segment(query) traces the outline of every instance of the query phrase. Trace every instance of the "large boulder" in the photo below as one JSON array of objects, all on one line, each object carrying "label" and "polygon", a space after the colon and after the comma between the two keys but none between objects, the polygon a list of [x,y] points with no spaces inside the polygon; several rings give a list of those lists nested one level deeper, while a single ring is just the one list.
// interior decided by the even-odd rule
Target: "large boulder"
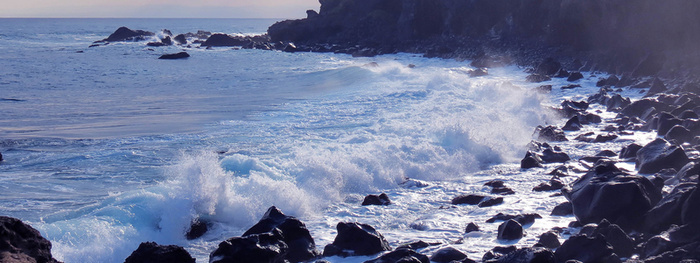
[{"label": "large boulder", "polygon": [[259,222],[252,227],[243,234],[244,237],[256,234],[279,232],[282,237],[280,241],[284,242],[288,248],[287,252],[284,258],[293,262],[298,262],[310,260],[320,255],[316,250],[316,246],[313,238],[303,222],[294,217],[285,215],[278,209],[274,205],[268,209]]},{"label": "large boulder", "polygon": [[498,228],[498,240],[515,240],[519,239],[523,237],[523,230],[522,225],[518,222],[512,219],[511,219],[501,224]]},{"label": "large boulder", "polygon": [[280,231],[274,230],[272,232],[248,235],[243,237],[234,237],[220,243],[217,248],[210,255],[209,263],[281,263],[285,262],[285,257],[289,250],[287,245],[284,241]]},{"label": "large boulder", "polygon": [[696,188],[696,183],[682,183],[677,185],[676,185],[670,193],[663,197],[660,202],[644,215],[644,225],[643,229],[647,232],[655,234],[667,229],[673,224],[680,225],[684,222],[681,217],[684,205],[690,196]]},{"label": "large boulder", "polygon": [[615,254],[611,245],[607,243],[604,236],[600,235],[589,237],[585,235],[578,235],[571,237],[567,240],[556,250],[555,255],[557,262],[566,262],[569,260],[577,260],[583,263],[617,263],[621,262],[617,254]]},{"label": "large boulder", "polygon": [[630,257],[634,253],[635,245],[634,241],[629,237],[625,231],[621,229],[618,225],[612,224],[608,221],[604,219],[600,222],[596,228],[593,233],[594,236],[599,234],[605,237],[606,241],[613,247],[613,251],[619,256],[624,257]]},{"label": "large boulder", "polygon": [[663,169],[672,168],[679,170],[686,164],[690,161],[689,160],[684,150],[680,147],[672,145],[662,138],[657,138],[657,139],[649,143],[642,148],[638,150],[636,155],[637,159],[634,166],[638,169],[639,173],[648,174],[655,173]]},{"label": "large boulder", "polygon": [[381,193],[380,195],[369,195],[365,197],[362,204],[363,206],[372,205],[390,205],[391,203],[390,199],[389,198],[385,193]]},{"label": "large boulder", "polygon": [[108,37],[102,40],[102,42],[107,42],[130,41],[142,41],[147,39],[155,35],[155,33],[147,31],[139,30],[132,30],[126,27],[120,27]]},{"label": "large boulder", "polygon": [[431,262],[443,263],[447,263],[451,262],[458,261],[460,262],[464,260],[468,260],[468,256],[462,252],[452,247],[445,247],[435,252],[430,258]]},{"label": "large boulder", "polygon": [[139,246],[130,256],[126,258],[125,263],[194,263],[195,259],[182,247],[174,245],[159,245],[154,242],[142,242]]},{"label": "large boulder", "polygon": [[216,34],[212,34],[205,42],[200,45],[205,46],[210,46],[214,47],[227,46],[244,46],[253,42],[249,38],[238,36],[233,36],[225,34],[218,33]]},{"label": "large boulder", "polygon": [[369,225],[353,222],[341,222],[336,226],[338,233],[332,244],[328,244],[324,249],[323,256],[341,256],[345,257],[349,256],[372,255],[384,251],[389,251],[391,249],[388,243],[381,234]]},{"label": "large boulder", "polygon": [[52,245],[48,240],[41,236],[40,232],[18,219],[4,216],[0,216],[0,262],[17,263],[58,263],[58,261],[52,257],[51,250]]},{"label": "large boulder", "polygon": [[638,227],[643,215],[658,203],[661,198],[660,190],[648,179],[642,176],[633,176],[623,172],[615,166],[613,162],[607,161],[597,165],[582,177],[578,179],[569,187],[563,189],[564,196],[572,203],[574,215],[580,223],[596,223],[606,219],[626,229]]}]

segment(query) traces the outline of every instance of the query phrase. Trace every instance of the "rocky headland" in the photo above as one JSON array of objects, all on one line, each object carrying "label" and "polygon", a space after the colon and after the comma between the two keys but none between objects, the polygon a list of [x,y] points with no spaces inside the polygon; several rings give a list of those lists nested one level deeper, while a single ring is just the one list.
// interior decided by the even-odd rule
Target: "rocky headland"
[{"label": "rocky headland", "polygon": [[[550,216],[574,215],[576,220],[566,227],[558,227],[540,235],[538,244],[529,247],[497,246],[478,259],[469,259],[465,253],[448,246],[429,255],[421,253],[422,249],[435,245],[417,241],[392,248],[381,233],[370,225],[351,222],[338,222],[336,239],[320,252],[303,222],[272,206],[257,224],[240,236],[223,241],[210,255],[210,262],[324,262],[323,257],[338,256],[375,255],[374,262],[700,262],[700,191],[697,186],[700,175],[700,89],[700,53],[697,49],[700,37],[700,2],[675,0],[661,2],[646,0],[581,1],[577,0],[365,0],[321,0],[320,12],[308,11],[305,19],[282,21],[271,26],[264,36],[234,36],[203,31],[164,38],[148,44],[152,47],[172,45],[211,47],[226,46],[295,52],[303,51],[348,53],[354,56],[371,56],[401,52],[421,53],[426,56],[473,61],[473,77],[488,75],[488,68],[516,63],[527,67],[529,82],[543,82],[536,92],[549,92],[554,88],[546,83],[553,78],[564,78],[571,83],[561,89],[575,89],[583,71],[602,71],[612,74],[598,80],[599,92],[582,101],[564,101],[554,110],[561,115],[563,125],[539,127],[521,162],[522,171],[557,166],[547,173],[552,179],[532,189],[564,196],[569,201],[554,208]],[[0,262],[57,262],[50,256],[50,244],[34,230],[15,219],[3,218]],[[609,150],[574,160],[556,144],[571,140],[587,143],[603,143],[640,131],[657,133],[656,139],[644,144],[631,143],[618,151]],[[183,248],[144,242],[125,262],[194,262]],[[499,223],[497,240],[517,240],[523,237],[523,227],[543,217],[537,214],[497,215],[485,223]],[[504,204],[501,196],[517,194],[500,180],[487,182],[492,195],[468,194],[455,196],[450,205],[498,206]],[[153,38],[152,32],[120,28],[111,36],[93,45],[98,46],[117,41],[138,41]],[[367,196],[362,205],[392,205],[386,194]],[[616,114],[615,118],[604,118],[588,108],[595,103]],[[200,233],[187,236],[193,240],[206,232],[206,222],[193,222],[192,230]],[[646,93],[643,98],[634,100],[620,95],[623,89]],[[616,164],[634,161],[636,172],[623,169]],[[587,133],[575,133],[589,124],[601,128]],[[477,224],[470,223],[465,232],[481,231]],[[569,184],[563,177],[578,177]],[[575,171],[574,166],[587,169]]]}]

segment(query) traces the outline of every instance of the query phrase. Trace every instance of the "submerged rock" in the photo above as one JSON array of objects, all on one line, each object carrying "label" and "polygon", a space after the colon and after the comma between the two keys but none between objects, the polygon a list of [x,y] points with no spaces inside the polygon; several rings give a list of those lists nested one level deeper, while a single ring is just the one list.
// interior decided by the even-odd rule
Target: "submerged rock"
[{"label": "submerged rock", "polygon": [[186,52],[182,52],[171,54],[165,54],[159,57],[159,59],[182,59],[190,57],[190,55]]},{"label": "submerged rock", "polygon": [[159,245],[154,242],[145,242],[140,244],[138,248],[128,257],[126,258],[125,263],[194,263],[195,259],[182,247],[174,245]]}]

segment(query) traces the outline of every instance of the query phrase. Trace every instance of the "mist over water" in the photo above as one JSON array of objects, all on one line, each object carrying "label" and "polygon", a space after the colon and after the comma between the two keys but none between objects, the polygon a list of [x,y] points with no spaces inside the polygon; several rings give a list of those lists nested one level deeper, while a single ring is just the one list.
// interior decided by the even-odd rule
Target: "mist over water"
[{"label": "mist over water", "polygon": [[[256,221],[272,205],[304,220],[336,222],[346,215],[327,210],[357,196],[398,188],[409,178],[427,181],[452,181],[495,165],[519,161],[535,127],[553,120],[543,106],[550,98],[523,88],[524,73],[517,67],[492,69],[488,77],[468,78],[469,63],[423,58],[406,54],[357,59],[338,54],[282,53],[273,51],[187,48],[192,57],[182,61],[159,61],[158,55],[179,51],[178,47],[149,50],[145,42],[114,43],[103,47],[87,48],[90,42],[106,37],[122,23],[133,23],[132,29],[158,30],[167,27],[175,34],[215,28],[227,33],[263,32],[270,21],[252,20],[144,20],[63,20],[49,29],[42,28],[42,21],[0,20],[26,27],[21,30],[1,30],[0,46],[11,51],[0,56],[9,66],[0,70],[1,99],[0,104],[0,149],[6,160],[0,167],[1,214],[25,219],[52,241],[54,257],[67,262],[121,262],[143,241],[182,245],[204,263],[213,247],[223,240],[241,234]],[[183,235],[195,217],[211,222],[213,228],[201,239],[186,241]]]}]

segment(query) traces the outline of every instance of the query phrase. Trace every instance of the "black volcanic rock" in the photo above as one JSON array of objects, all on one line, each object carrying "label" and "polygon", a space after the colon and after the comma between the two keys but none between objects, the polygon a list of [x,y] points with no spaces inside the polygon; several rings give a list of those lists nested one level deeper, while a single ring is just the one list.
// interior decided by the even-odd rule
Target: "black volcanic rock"
[{"label": "black volcanic rock", "polygon": [[503,197],[491,197],[481,202],[476,206],[480,207],[489,207],[502,204],[504,199],[503,198]]},{"label": "black volcanic rock", "polygon": [[571,203],[569,202],[564,202],[554,207],[550,215],[557,216],[565,216],[572,215],[573,213],[573,207]]},{"label": "black volcanic rock", "polygon": [[576,236],[572,236],[567,240],[556,250],[555,255],[557,262],[565,262],[568,260],[577,260],[584,263],[608,263],[621,262],[618,256],[614,252],[612,246],[607,243],[604,236],[601,235],[590,237],[583,235]]},{"label": "black volcanic rock", "polygon": [[242,263],[253,262],[284,262],[286,256],[289,250],[288,246],[282,239],[282,235],[278,230],[273,230],[272,232],[248,235],[243,237],[234,237],[220,243],[216,249],[210,255],[209,263],[219,263],[238,262]]},{"label": "black volcanic rock", "polygon": [[511,219],[501,224],[498,228],[498,240],[514,240],[519,239],[523,237],[523,229],[521,224],[514,220]]},{"label": "black volcanic rock", "polygon": [[567,79],[567,81],[571,82],[579,80],[585,77],[579,72],[572,72]]},{"label": "black volcanic rock", "polygon": [[549,249],[541,247],[534,247],[530,248],[522,248],[511,252],[504,255],[498,256],[492,259],[484,261],[486,263],[548,263],[555,263],[555,257],[553,252]]},{"label": "black volcanic rock", "polygon": [[640,149],[644,146],[634,143],[631,144],[626,146],[621,149],[619,156],[620,159],[625,159],[632,158],[636,159],[636,155],[639,149]]},{"label": "black volcanic rock", "polygon": [[246,231],[242,236],[244,237],[259,234],[279,232],[282,237],[280,241],[284,243],[288,247],[287,253],[283,257],[288,260],[295,262],[310,260],[320,255],[316,250],[316,246],[314,241],[304,223],[294,217],[285,215],[278,209],[274,205],[268,209],[259,222]]},{"label": "black volcanic rock", "polygon": [[174,245],[159,245],[154,242],[145,242],[140,244],[138,248],[128,257],[126,258],[125,263],[194,263],[195,259],[182,247]]},{"label": "black volcanic rock", "polygon": [[539,140],[551,142],[552,141],[568,141],[567,137],[566,136],[562,130],[554,126],[545,126],[547,127],[538,126],[535,131],[539,134],[538,139]]},{"label": "black volcanic rock", "polygon": [[147,38],[156,35],[152,32],[140,30],[132,30],[126,27],[119,27],[116,31],[106,38],[101,41],[103,42],[107,42],[130,41],[141,41],[147,39]]},{"label": "black volcanic rock", "polygon": [[337,226],[338,233],[332,244],[328,244],[325,248],[323,254],[324,257],[333,256],[349,256],[372,255],[383,251],[387,251],[391,250],[388,243],[381,234],[372,227],[366,224],[341,222]]},{"label": "black volcanic rock", "polygon": [[621,171],[611,162],[604,162],[597,165],[593,169],[577,180],[569,187],[563,189],[564,196],[572,203],[574,215],[580,223],[596,223],[606,219],[620,226],[624,229],[632,229],[640,226],[643,215],[658,203],[661,198],[660,190],[646,177],[629,175]]},{"label": "black volcanic rock", "polygon": [[369,195],[365,197],[362,203],[363,206],[372,205],[388,205],[392,204],[388,196],[384,193],[383,193],[379,195]]},{"label": "black volcanic rock", "polygon": [[175,36],[173,40],[177,43],[181,45],[183,45],[187,44],[187,39],[185,35],[183,34],[179,34]]},{"label": "black volcanic rock", "polygon": [[558,248],[561,244],[559,240],[558,239],[558,235],[555,233],[551,231],[542,234],[539,239],[538,243],[548,248],[553,249]]},{"label": "black volcanic rock", "polygon": [[478,225],[472,222],[467,225],[465,229],[465,234],[468,233],[477,231],[481,231]]},{"label": "black volcanic rock", "polygon": [[28,225],[18,219],[4,216],[0,216],[0,262],[23,263],[37,262],[40,263],[60,263],[52,257],[51,250],[52,245],[48,240],[41,236],[40,232]]},{"label": "black volcanic rock", "polygon": [[159,57],[159,59],[166,59],[170,60],[175,59],[182,59],[190,57],[190,55],[186,52],[182,52],[171,54],[165,54]]},{"label": "black volcanic rock", "polygon": [[681,169],[689,160],[684,150],[680,147],[669,144],[667,141],[661,138],[657,138],[657,139],[649,143],[637,151],[636,157],[637,157],[635,165],[640,173],[655,173],[666,168],[673,168],[677,170]]},{"label": "black volcanic rock", "polygon": [[434,262],[443,263],[447,263],[456,261],[460,262],[466,259],[467,259],[467,255],[460,251],[452,247],[446,247],[437,251],[430,257],[430,261]]},{"label": "black volcanic rock", "polygon": [[200,237],[204,235],[208,230],[208,226],[206,222],[202,220],[198,219],[195,219],[191,224],[189,229],[185,235],[188,240],[192,240]]},{"label": "black volcanic rock", "polygon": [[486,196],[474,194],[471,194],[467,195],[461,195],[456,197],[452,199],[451,203],[455,205],[461,204],[476,205],[478,204],[487,198]]}]

